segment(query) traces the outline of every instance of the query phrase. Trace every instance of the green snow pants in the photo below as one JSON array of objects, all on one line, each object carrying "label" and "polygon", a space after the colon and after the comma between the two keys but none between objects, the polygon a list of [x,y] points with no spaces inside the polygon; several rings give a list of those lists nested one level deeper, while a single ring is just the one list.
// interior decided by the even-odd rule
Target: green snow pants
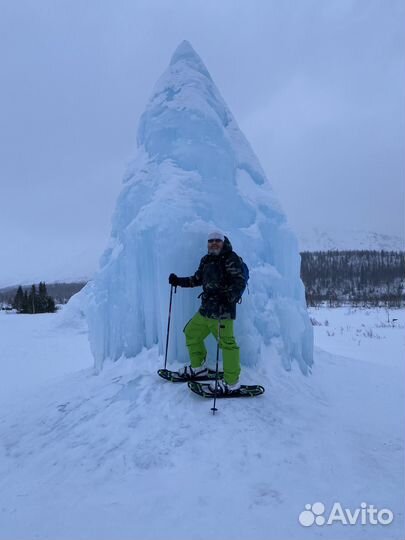
[{"label": "green snow pants", "polygon": [[[217,340],[218,330],[218,320],[204,317],[198,311],[187,324],[184,329],[186,340],[192,367],[196,368],[202,365],[206,357],[207,351],[203,341],[211,332]],[[240,368],[240,350],[235,340],[233,333],[233,324],[235,322],[231,319],[221,319],[220,338],[219,346],[222,350],[224,373],[224,381],[231,385],[234,384],[239,380]]]}]

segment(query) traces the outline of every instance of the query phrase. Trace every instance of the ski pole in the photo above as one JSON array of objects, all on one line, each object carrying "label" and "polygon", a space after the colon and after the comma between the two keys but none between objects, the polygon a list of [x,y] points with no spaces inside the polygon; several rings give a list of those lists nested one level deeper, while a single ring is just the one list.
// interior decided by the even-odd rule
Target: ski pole
[{"label": "ski pole", "polygon": [[165,356],[164,369],[166,369],[167,363],[168,348],[169,340],[169,336],[171,317],[172,301],[173,291],[173,287],[176,294],[177,287],[172,286],[171,284],[170,295],[169,308],[168,321],[167,330],[166,345]]},{"label": "ski pole", "polygon": [[212,408],[210,409],[213,411],[213,415],[215,415],[215,413],[218,409],[216,407],[217,390],[218,386],[218,380],[219,360],[219,354],[220,334],[220,330],[221,326],[220,323],[220,319],[218,319],[218,333],[217,344],[216,365],[215,386],[214,399],[214,403]]}]

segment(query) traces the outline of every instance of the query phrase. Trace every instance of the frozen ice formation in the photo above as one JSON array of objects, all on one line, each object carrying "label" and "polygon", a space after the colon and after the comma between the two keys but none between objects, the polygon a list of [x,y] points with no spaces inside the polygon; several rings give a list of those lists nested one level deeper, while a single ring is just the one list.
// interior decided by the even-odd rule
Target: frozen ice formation
[{"label": "frozen ice formation", "polygon": [[[136,356],[144,347],[148,348],[157,343],[162,353],[165,345],[169,295],[168,275],[171,271],[183,277],[193,274],[207,248],[207,234],[214,229],[222,229],[250,268],[249,294],[245,292],[242,303],[237,309],[236,336],[241,348],[242,365],[255,365],[261,362],[271,362],[266,346],[273,346],[287,370],[296,360],[303,373],[307,373],[313,361],[313,333],[305,305],[304,288],[300,278],[300,257],[296,240],[258,160],[219,92],[203,62],[188,42],[184,40],[176,50],[167,69],[158,81],[139,123],[137,155],[126,172],[113,219],[110,244],[101,258],[99,271],[87,288],[87,315],[90,341],[97,371],[101,369],[105,359]],[[199,289],[178,289],[174,296],[169,353],[169,361],[187,362],[188,358],[182,328],[199,307]]]}]

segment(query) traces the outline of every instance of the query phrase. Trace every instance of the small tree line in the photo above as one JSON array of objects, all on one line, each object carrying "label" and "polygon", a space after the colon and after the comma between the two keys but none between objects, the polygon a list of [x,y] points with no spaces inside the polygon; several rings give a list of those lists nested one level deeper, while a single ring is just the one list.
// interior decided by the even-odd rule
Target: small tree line
[{"label": "small tree line", "polygon": [[17,310],[18,313],[32,314],[41,313],[53,313],[56,311],[55,300],[48,294],[45,282],[40,282],[37,289],[34,283],[29,291],[19,286],[14,297],[12,307]]}]

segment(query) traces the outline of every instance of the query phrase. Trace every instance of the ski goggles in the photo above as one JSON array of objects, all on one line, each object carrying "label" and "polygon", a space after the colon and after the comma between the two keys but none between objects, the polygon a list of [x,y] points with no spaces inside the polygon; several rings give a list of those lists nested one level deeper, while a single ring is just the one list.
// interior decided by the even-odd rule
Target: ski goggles
[{"label": "ski goggles", "polygon": [[208,242],[210,244],[216,242],[214,243],[223,242],[223,240],[221,239],[209,239]]}]

